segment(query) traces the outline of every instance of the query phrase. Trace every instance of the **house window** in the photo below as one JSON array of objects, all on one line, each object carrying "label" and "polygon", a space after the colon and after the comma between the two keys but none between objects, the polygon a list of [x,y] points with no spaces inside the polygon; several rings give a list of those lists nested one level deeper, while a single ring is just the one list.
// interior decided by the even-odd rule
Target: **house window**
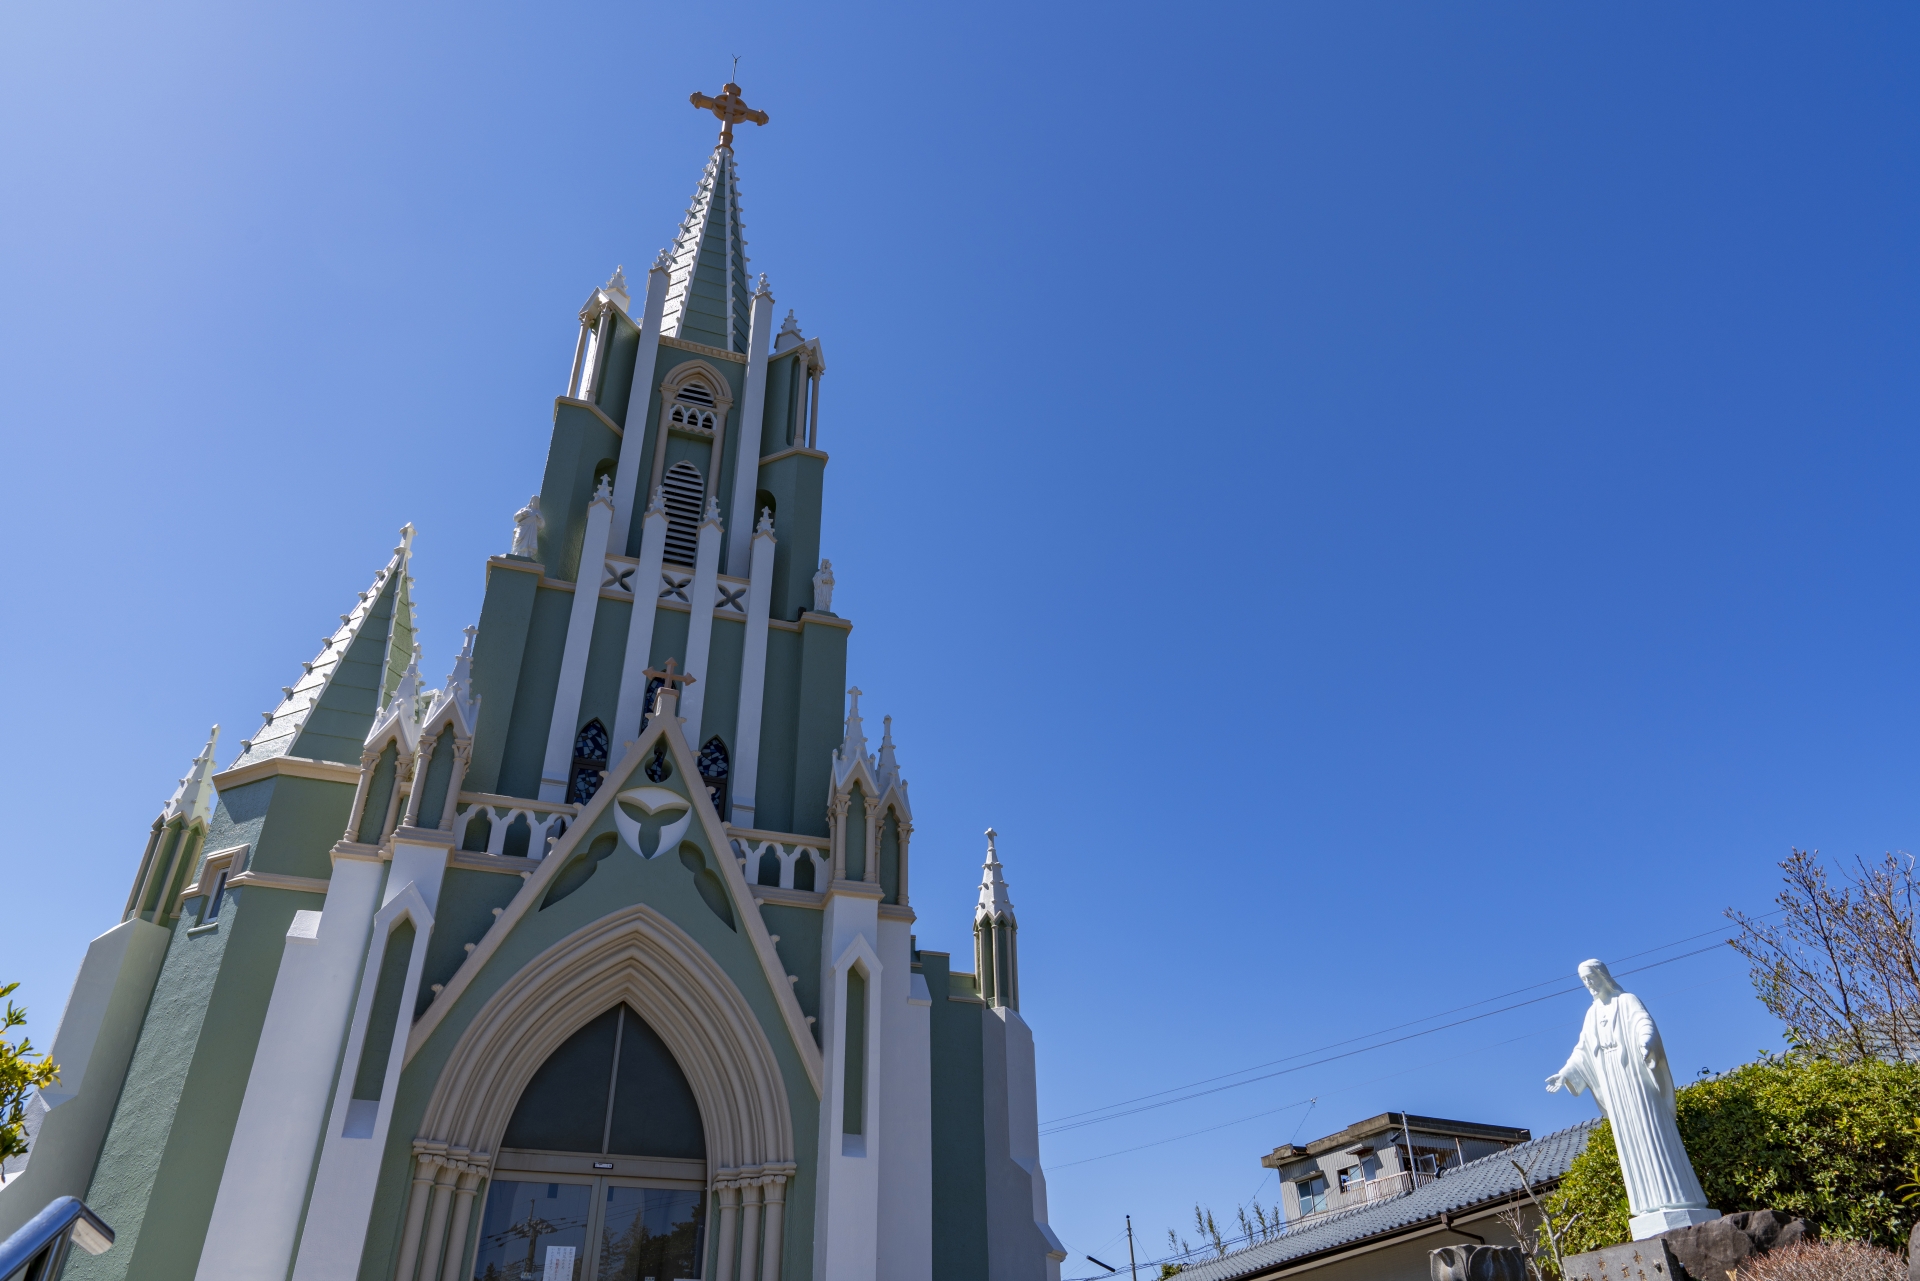
[{"label": "house window", "polygon": [[716,735],[708,740],[698,754],[698,767],[716,811],[724,821],[726,817],[727,787],[730,765],[728,753],[723,741]]},{"label": "house window", "polygon": [[599,719],[591,720],[580,732],[574,746],[573,767],[567,794],[568,803],[583,804],[591,800],[601,784],[608,761],[609,751],[609,740],[607,732]]},{"label": "house window", "polygon": [[1301,1216],[1323,1212],[1327,1207],[1327,1180],[1322,1176],[1317,1175],[1309,1179],[1297,1182]]},{"label": "house window", "polygon": [[697,534],[705,492],[704,479],[699,469],[683,459],[666,470],[661,488],[668,524],[665,545],[664,560],[686,566],[694,566],[697,549]]},{"label": "house window", "polygon": [[1339,1191],[1344,1194],[1353,1191],[1359,1190],[1364,1184],[1363,1172],[1361,1166],[1355,1166],[1342,1169],[1337,1173]]}]

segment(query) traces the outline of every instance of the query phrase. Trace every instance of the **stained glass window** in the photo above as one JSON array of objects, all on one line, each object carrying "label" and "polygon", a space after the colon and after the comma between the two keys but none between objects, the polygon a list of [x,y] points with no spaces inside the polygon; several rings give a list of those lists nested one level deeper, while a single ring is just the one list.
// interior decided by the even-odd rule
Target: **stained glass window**
[{"label": "stained glass window", "polygon": [[716,735],[708,740],[700,750],[697,760],[699,771],[705,783],[715,808],[722,818],[726,817],[727,782],[730,769],[729,756],[724,742]]},{"label": "stained glass window", "polygon": [[598,719],[593,719],[581,730],[574,745],[573,767],[566,798],[569,803],[584,804],[592,799],[603,780],[609,752],[609,737],[603,725]]},{"label": "stained glass window", "polygon": [[672,766],[668,758],[668,751],[664,742],[657,742],[653,753],[644,768],[645,775],[654,783],[662,783],[672,775]]}]

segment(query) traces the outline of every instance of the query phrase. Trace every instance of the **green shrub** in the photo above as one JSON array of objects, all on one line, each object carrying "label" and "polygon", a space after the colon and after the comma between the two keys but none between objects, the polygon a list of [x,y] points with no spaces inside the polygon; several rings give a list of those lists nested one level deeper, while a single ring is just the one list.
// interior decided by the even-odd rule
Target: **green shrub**
[{"label": "green shrub", "polygon": [[[1792,1053],[1761,1060],[1680,1088],[1677,1097],[1678,1127],[1710,1204],[1724,1213],[1773,1208],[1805,1219],[1823,1237],[1864,1241],[1899,1252],[1916,1217],[1899,1192],[1920,1152],[1913,1122],[1920,1116],[1920,1065],[1872,1060],[1850,1063]],[[1579,1213],[1566,1249],[1572,1253],[1627,1241],[1629,1210],[1610,1127],[1602,1122],[1548,1204],[1555,1217]]]}]

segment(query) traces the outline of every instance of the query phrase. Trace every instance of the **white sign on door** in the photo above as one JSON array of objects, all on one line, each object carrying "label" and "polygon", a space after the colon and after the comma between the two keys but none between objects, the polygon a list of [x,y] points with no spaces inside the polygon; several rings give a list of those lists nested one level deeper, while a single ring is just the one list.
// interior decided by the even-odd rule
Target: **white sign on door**
[{"label": "white sign on door", "polygon": [[545,1249],[543,1281],[573,1281],[573,1268],[577,1248],[569,1246],[550,1246]]}]

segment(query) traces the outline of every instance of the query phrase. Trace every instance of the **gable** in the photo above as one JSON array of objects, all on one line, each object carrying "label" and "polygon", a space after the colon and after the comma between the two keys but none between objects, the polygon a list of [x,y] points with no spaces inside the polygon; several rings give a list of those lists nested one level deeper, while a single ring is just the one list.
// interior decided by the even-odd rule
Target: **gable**
[{"label": "gable", "polygon": [[609,772],[594,799],[517,892],[421,1017],[408,1040],[409,1063],[431,1039],[455,1035],[488,998],[532,960],[590,929],[596,921],[640,905],[658,913],[705,951],[740,992],[770,1041],[782,1049],[781,1059],[801,1072],[817,1097],[823,1077],[819,1051],[698,773],[695,757],[678,731],[668,733],[657,719]]}]

